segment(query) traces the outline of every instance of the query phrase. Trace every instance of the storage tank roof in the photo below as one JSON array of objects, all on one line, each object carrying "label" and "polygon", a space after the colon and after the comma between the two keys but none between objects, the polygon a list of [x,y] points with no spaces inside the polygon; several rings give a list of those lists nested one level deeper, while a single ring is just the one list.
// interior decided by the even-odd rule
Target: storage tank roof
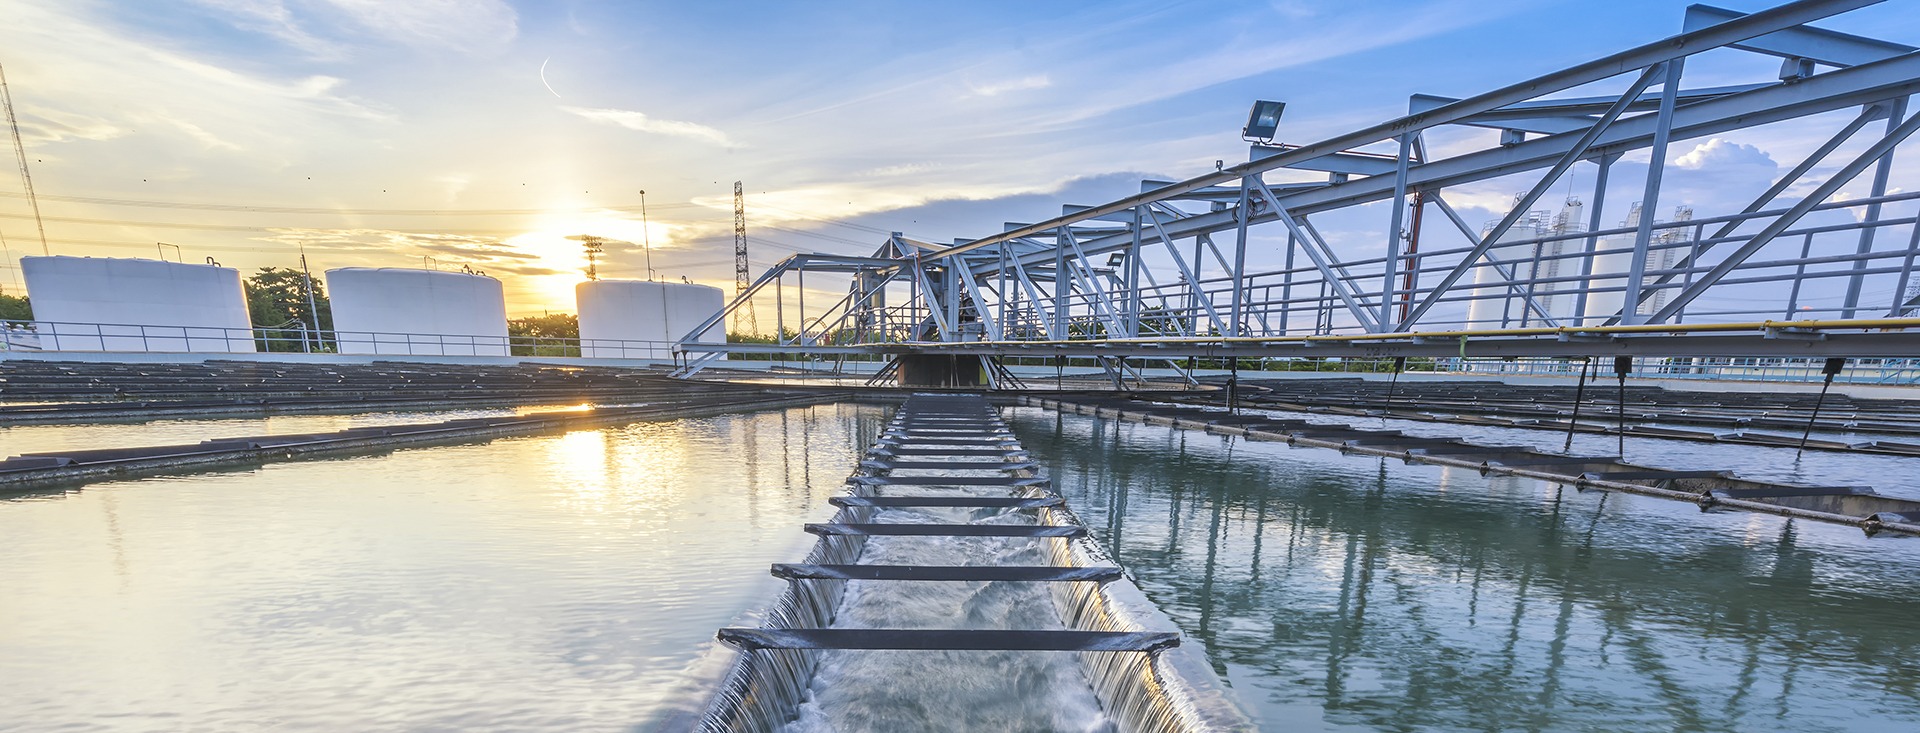
[{"label": "storage tank roof", "polygon": [[103,257],[60,255],[49,255],[33,256],[29,255],[19,258],[23,262],[27,260],[58,261],[77,261],[137,263],[143,264],[231,270],[237,269],[228,266],[193,262],[179,262],[157,259],[133,257]]},{"label": "storage tank roof", "polygon": [[598,286],[602,285],[611,286],[644,286],[649,285],[676,288],[696,288],[714,290],[721,290],[720,288],[703,284],[671,281],[654,281],[634,279],[601,279],[580,281],[579,286]]},{"label": "storage tank roof", "polygon": [[487,275],[460,271],[431,270],[419,268],[367,267],[345,267],[331,269],[324,271],[329,275],[337,273],[380,273],[413,274],[433,276],[458,276],[480,278],[492,280],[498,279]]}]

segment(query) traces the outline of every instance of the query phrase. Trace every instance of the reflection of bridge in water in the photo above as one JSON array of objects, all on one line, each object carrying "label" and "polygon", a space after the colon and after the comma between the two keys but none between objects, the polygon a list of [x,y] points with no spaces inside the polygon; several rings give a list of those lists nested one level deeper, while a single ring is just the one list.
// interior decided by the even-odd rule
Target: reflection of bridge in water
[{"label": "reflection of bridge in water", "polygon": [[[1844,728],[1853,716],[1891,726],[1920,722],[1911,701],[1920,690],[1914,643],[1903,633],[1920,607],[1904,569],[1914,560],[1904,543],[1860,545],[1856,536],[1758,517],[1731,528],[1723,515],[1698,520],[1687,506],[1670,510],[1608,493],[1555,490],[1532,480],[1489,478],[1458,469],[1416,467],[1095,418],[1026,414],[1013,421],[1023,440],[1150,596],[1207,649],[1214,665],[1264,716],[1297,719],[1304,709],[1322,708],[1328,725],[1482,727],[1604,726],[1647,729]],[[1823,717],[1836,706],[1857,709],[1832,720]]]}]

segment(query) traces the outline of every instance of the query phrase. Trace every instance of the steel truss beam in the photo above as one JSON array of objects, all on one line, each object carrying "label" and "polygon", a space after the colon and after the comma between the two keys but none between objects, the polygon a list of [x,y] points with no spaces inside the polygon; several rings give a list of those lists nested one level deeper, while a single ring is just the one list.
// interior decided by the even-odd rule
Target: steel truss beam
[{"label": "steel truss beam", "polygon": [[[1393,355],[1458,355],[1459,343],[1430,341],[1466,327],[1469,304],[1492,302],[1561,331],[1473,335],[1466,349],[1492,355],[1635,355],[1834,354],[1873,343],[1906,354],[1905,335],[1845,333],[1812,340],[1704,334],[1565,339],[1609,324],[1745,322],[1801,315],[1716,296],[1778,277],[1790,280],[1796,304],[1812,298],[1801,289],[1846,286],[1845,307],[1816,311],[1814,317],[1909,311],[1920,224],[1903,214],[1885,217],[1881,208],[1912,197],[1885,193],[1897,162],[1892,152],[1920,126],[1920,115],[1905,117],[1906,97],[1920,92],[1920,51],[1912,46],[1828,31],[1806,23],[1873,4],[1875,0],[1800,0],[1749,15],[1700,5],[1688,9],[1681,34],[1465,99],[1416,94],[1403,117],[1305,145],[1254,145],[1246,162],[1180,181],[1143,180],[1141,193],[1098,205],[1063,205],[1061,216],[1038,222],[1011,222],[988,236],[935,246],[895,235],[870,258],[801,255],[781,262],[694,334],[722,320],[763,288],[808,271],[854,274],[855,284],[829,310],[803,317],[798,349],[840,348],[849,329],[875,333],[883,345],[858,348],[994,354],[1178,358],[1228,352],[1247,355],[1373,355],[1390,343]],[[1775,124],[1816,124],[1806,118],[1858,107],[1859,113],[1738,213],[1670,223],[1656,220],[1665,189],[1664,170],[1670,144]],[[1710,88],[1682,88],[1682,68],[1694,54],[1728,48],[1783,59],[1778,76]],[[1513,206],[1477,233],[1443,191],[1525,175],[1528,182]],[[1639,222],[1608,230],[1605,194],[1616,160],[1642,150],[1651,158],[1641,186]],[[1534,208],[1583,163],[1597,164],[1591,207],[1582,217],[1551,222]],[[1386,201],[1384,245],[1357,254],[1351,242],[1383,240],[1344,229],[1324,237],[1311,222],[1348,221],[1320,215]],[[1439,128],[1479,130],[1498,139],[1464,151],[1454,135],[1445,158],[1429,157],[1425,135]],[[1889,129],[1821,181],[1819,163],[1881,117]],[[1282,342],[1306,333],[1389,338],[1369,346]],[[1876,168],[1867,197],[1835,198],[1870,166]],[[1853,223],[1800,225],[1804,215],[1847,209]],[[1205,331],[1262,343],[1192,344]],[[1788,235],[1803,252],[1796,258],[1767,247]],[[1431,205],[1446,221],[1426,228],[1421,213]],[[1844,251],[1824,245],[1828,235],[1850,237]],[[715,351],[689,338],[679,344],[689,353]],[[1620,85],[1611,96],[1584,91],[1607,83]],[[1801,189],[1812,192],[1779,206],[1773,202]],[[1232,231],[1231,251],[1212,237]],[[1316,180],[1266,181],[1283,173]],[[909,297],[892,307],[888,287]]]}]

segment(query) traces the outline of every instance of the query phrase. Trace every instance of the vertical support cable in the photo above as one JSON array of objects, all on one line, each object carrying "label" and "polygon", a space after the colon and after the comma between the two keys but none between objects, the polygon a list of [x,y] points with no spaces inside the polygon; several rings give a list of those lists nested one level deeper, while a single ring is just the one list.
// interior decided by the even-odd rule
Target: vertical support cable
[{"label": "vertical support cable", "polygon": [[1846,359],[1842,357],[1831,357],[1824,360],[1823,369],[1824,381],[1796,451],[1796,460],[1803,452],[1826,396],[1836,376],[1844,367]]},{"label": "vertical support cable", "polygon": [[1230,414],[1237,414],[1238,378],[1238,355],[1230,355],[1230,373],[1227,388],[1226,402]]},{"label": "vertical support cable", "polygon": [[1583,364],[1576,392],[1566,437],[1563,446],[1563,453],[1571,453],[1571,445],[1577,425],[1584,395],[1584,390],[1592,365],[1591,357],[1582,357]]},{"label": "vertical support cable", "polygon": [[1386,395],[1385,405],[1382,411],[1381,420],[1383,427],[1392,409],[1398,378],[1405,368],[1406,356],[1397,356],[1392,359],[1393,365],[1389,388]]},{"label": "vertical support cable", "polygon": [[1626,433],[1625,400],[1625,383],[1627,375],[1632,371],[1633,357],[1629,356],[1615,356],[1615,371],[1617,382],[1617,455],[1621,462],[1625,462],[1624,445],[1624,440]]}]

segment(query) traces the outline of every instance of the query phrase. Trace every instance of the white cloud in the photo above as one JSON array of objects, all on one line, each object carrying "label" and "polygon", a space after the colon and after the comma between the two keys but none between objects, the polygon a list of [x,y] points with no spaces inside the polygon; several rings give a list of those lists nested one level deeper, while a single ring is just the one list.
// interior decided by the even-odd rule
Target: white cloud
[{"label": "white cloud", "polygon": [[[1102,85],[1066,116],[1049,109],[1048,119],[1052,125],[1069,125],[1129,108],[1259,74],[1357,54],[1431,36],[1495,18],[1513,8],[1473,5],[1455,0],[1448,0],[1423,7],[1351,8],[1327,15],[1297,3],[1284,3],[1275,11],[1299,19],[1324,15],[1325,20],[1315,23],[1311,32],[1278,37],[1263,33],[1249,33],[1214,45],[1209,51],[1165,60],[1150,53],[1137,54],[1141,65]],[[1098,54],[1091,55],[1082,76],[1104,76],[1111,62]],[[1090,63],[1097,57],[1101,66]]]},{"label": "white cloud", "polygon": [[291,46],[322,56],[339,56],[342,50],[338,45],[318,38],[308,32],[296,21],[292,12],[282,0],[193,0],[197,4],[225,15],[230,24],[240,29],[265,34]]},{"label": "white cloud", "polygon": [[[76,140],[119,142],[120,147],[88,149],[97,155],[111,156],[128,151],[144,156],[159,151],[154,134],[172,134],[213,151],[277,154],[320,134],[343,118],[386,122],[387,115],[339,94],[340,78],[310,74],[271,75],[231,68],[176,51],[168,45],[121,33],[87,15],[88,5],[55,8],[24,6],[11,11],[13,23],[3,38],[23,61],[8,68],[24,136],[53,156],[63,152],[59,143]],[[110,164],[127,164],[127,156],[119,155]]]},{"label": "white cloud", "polygon": [[23,139],[30,145],[76,140],[104,141],[127,135],[127,129],[94,116],[43,107],[30,110],[20,110],[18,114]]},{"label": "white cloud", "polygon": [[1778,168],[1778,164],[1765,152],[1754,146],[1730,142],[1722,138],[1714,137],[1697,145],[1688,152],[1674,159],[1674,166],[1689,170],[1709,170],[1720,171],[1737,168],[1764,168],[1770,173]]},{"label": "white cloud", "polygon": [[465,192],[472,183],[471,175],[461,174],[450,174],[434,178],[433,181],[444,186],[444,200],[450,204],[457,203],[461,195]]},{"label": "white cloud", "polygon": [[501,0],[324,0],[290,6],[286,0],[193,0],[197,4],[215,12],[236,28],[266,35],[295,48],[329,59],[349,56],[349,47],[368,35],[408,45],[475,53],[500,49],[518,37],[518,14]]},{"label": "white cloud", "polygon": [[239,146],[215,134],[192,122],[163,114],[157,117],[180,131],[209,149],[232,151],[242,150]]},{"label": "white cloud", "polygon": [[1050,79],[1046,74],[1025,76],[1020,78],[979,84],[969,82],[967,86],[972,95],[986,97],[997,96],[1007,92],[1043,89],[1053,85]]},{"label": "white cloud", "polygon": [[693,139],[731,148],[743,146],[731,140],[720,130],[693,122],[655,119],[641,112],[628,110],[561,106],[562,110],[592,121],[611,124],[642,132]]},{"label": "white cloud", "polygon": [[934,163],[923,162],[884,166],[863,171],[853,174],[859,177],[894,177],[926,174],[937,170],[940,166]]}]

